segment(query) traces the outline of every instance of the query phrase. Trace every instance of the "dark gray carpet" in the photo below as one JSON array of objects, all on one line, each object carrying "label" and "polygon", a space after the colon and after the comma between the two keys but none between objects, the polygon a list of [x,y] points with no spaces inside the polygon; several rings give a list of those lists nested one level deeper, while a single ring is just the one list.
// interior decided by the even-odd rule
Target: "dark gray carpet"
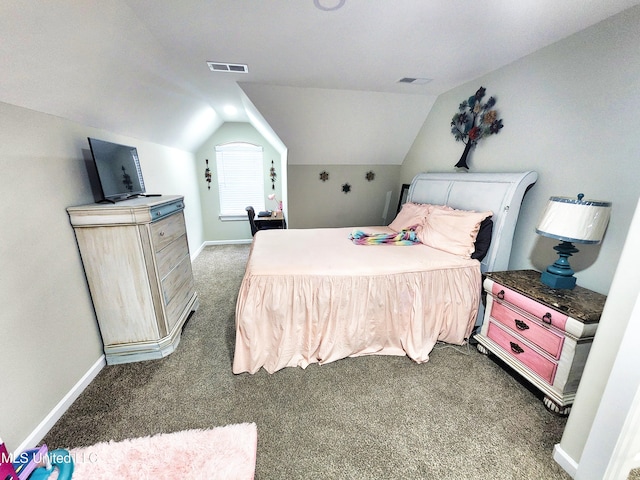
[{"label": "dark gray carpet", "polygon": [[427,364],[417,365],[407,358],[377,356],[345,359],[328,365],[285,369],[270,375],[262,370],[256,374],[232,375],[235,300],[250,248],[246,244],[206,247],[194,262],[194,273],[201,306],[185,326],[179,349],[163,360],[105,367],[45,438],[48,448],[85,446],[100,442],[196,428],[206,428],[244,422],[256,422],[258,429],[257,479],[564,479],[570,478],[552,459],[553,446],[560,441],[566,420],[546,411],[539,397],[497,362],[470,349],[437,348]]}]

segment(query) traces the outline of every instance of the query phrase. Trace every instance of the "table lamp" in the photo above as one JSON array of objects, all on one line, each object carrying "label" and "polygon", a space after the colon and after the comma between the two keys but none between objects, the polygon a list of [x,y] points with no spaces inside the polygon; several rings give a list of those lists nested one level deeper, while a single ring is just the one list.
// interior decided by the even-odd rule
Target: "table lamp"
[{"label": "table lamp", "polygon": [[550,197],[536,229],[536,233],[562,241],[553,249],[558,252],[559,258],[542,273],[541,278],[542,283],[554,289],[574,289],[577,279],[573,276],[574,272],[569,264],[568,258],[579,251],[572,243],[597,244],[601,242],[609,221],[610,216],[611,202],[583,200],[584,194],[578,194],[577,198],[561,197]]},{"label": "table lamp", "polygon": [[275,212],[277,213],[281,211],[282,211],[282,202],[278,201],[275,195],[276,194],[270,194],[269,196],[268,194],[268,199],[274,201],[276,205],[276,207]]}]

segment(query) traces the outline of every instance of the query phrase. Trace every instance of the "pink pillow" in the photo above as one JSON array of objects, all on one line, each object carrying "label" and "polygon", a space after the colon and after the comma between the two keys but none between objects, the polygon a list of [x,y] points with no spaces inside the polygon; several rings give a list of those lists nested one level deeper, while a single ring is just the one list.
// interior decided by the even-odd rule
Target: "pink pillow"
[{"label": "pink pillow", "polygon": [[434,211],[432,210],[438,210],[451,211],[455,210],[453,208],[446,205],[428,205],[432,208],[430,208],[430,212]]},{"label": "pink pillow", "polygon": [[423,225],[427,216],[430,211],[429,205],[406,202],[402,207],[393,221],[389,224],[389,228],[397,232],[399,232],[404,229],[417,225]]},{"label": "pink pillow", "polygon": [[493,215],[491,211],[478,212],[459,210],[448,210],[437,208],[430,212],[422,228],[417,233],[419,240],[425,245],[469,259],[475,250],[475,242],[482,220]]}]

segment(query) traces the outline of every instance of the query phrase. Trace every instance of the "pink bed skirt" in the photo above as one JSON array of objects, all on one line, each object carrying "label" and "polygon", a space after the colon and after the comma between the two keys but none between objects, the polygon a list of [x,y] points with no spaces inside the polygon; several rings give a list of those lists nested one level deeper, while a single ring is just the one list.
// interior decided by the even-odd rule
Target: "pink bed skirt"
[{"label": "pink bed skirt", "polygon": [[[291,366],[305,367],[312,363],[322,364],[348,357],[367,355],[407,355],[418,363],[427,362],[437,340],[459,345],[464,344],[473,329],[477,313],[481,288],[480,268],[478,261],[462,259],[424,246],[355,246],[346,238],[351,229],[317,229],[261,232],[256,235],[236,305],[236,337],[233,373],[256,373],[261,367],[270,373]],[[302,241],[307,248],[299,248]]]}]

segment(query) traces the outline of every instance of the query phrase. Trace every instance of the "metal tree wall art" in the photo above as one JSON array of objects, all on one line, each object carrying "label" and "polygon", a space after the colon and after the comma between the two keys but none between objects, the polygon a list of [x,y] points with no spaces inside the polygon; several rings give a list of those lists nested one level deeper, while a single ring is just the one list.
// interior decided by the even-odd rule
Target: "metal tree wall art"
[{"label": "metal tree wall art", "polygon": [[467,157],[472,147],[476,145],[478,141],[486,136],[493,134],[497,134],[503,128],[502,119],[497,119],[497,112],[494,108],[496,101],[495,97],[490,97],[484,104],[482,103],[486,90],[484,87],[480,87],[475,94],[462,102],[459,106],[459,111],[453,117],[451,124],[451,131],[454,136],[456,141],[461,141],[465,144],[465,148],[461,157],[455,167],[468,169],[467,161]]}]

